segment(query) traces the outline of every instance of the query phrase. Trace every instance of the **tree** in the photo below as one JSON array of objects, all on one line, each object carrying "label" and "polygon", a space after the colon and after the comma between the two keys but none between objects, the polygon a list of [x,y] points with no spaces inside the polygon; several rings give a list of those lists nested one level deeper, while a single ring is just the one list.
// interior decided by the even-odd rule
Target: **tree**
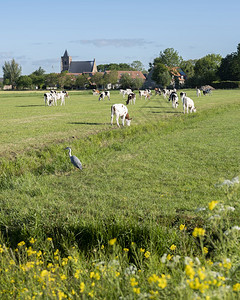
[{"label": "tree", "polygon": [[154,67],[153,71],[152,78],[155,82],[164,88],[170,84],[171,80],[172,79],[168,69],[165,65],[161,63],[157,63]]},{"label": "tree", "polygon": [[45,70],[40,67],[38,68],[40,69],[38,69],[31,74],[38,76],[43,76],[45,74]]},{"label": "tree", "polygon": [[121,79],[120,77],[119,83],[123,89],[132,88],[133,84],[133,81],[131,75],[127,74],[129,73],[124,73],[123,75],[122,73]]},{"label": "tree", "polygon": [[45,80],[45,82],[46,86],[51,87],[56,87],[58,82],[58,75],[55,73],[49,73],[51,74],[47,74]]},{"label": "tree", "polygon": [[182,61],[180,65],[179,65],[182,70],[183,70],[187,77],[188,78],[190,78],[194,76],[194,67],[195,65],[197,60],[188,60],[186,61]]},{"label": "tree", "polygon": [[102,87],[104,84],[103,74],[97,72],[97,73],[94,74],[91,78],[92,85],[93,84],[95,84],[97,88]]},{"label": "tree", "polygon": [[143,86],[144,82],[145,81],[141,78],[134,78],[132,81],[132,89],[134,90],[138,90]]},{"label": "tree", "polygon": [[221,55],[217,54],[209,54],[204,57],[198,60],[197,61],[194,67],[195,76],[194,77],[198,78],[199,84],[197,85],[201,85],[210,84],[212,81],[217,80],[217,72],[220,65],[222,59]]},{"label": "tree", "polygon": [[20,76],[17,83],[17,87],[21,89],[27,88],[31,88],[32,86],[32,80],[30,76],[26,76],[26,75],[24,76]]},{"label": "tree", "polygon": [[135,60],[137,61],[133,61],[130,65],[131,69],[138,71],[144,71],[144,67],[141,61]]},{"label": "tree", "polygon": [[14,88],[16,87],[17,83],[18,80],[21,75],[21,70],[22,70],[21,66],[18,63],[17,64],[13,58],[11,62],[5,62],[3,67],[3,72],[4,82],[7,83],[11,84],[13,87]]},{"label": "tree", "polygon": [[181,56],[180,57],[177,51],[176,51],[172,48],[168,48],[163,51],[163,52],[161,51],[159,56],[156,60],[156,62],[154,59],[154,64],[159,63],[161,63],[165,65],[165,66],[172,67],[179,67],[182,61],[183,60]]},{"label": "tree", "polygon": [[81,88],[85,88],[87,84],[88,86],[89,82],[89,81],[88,77],[89,78],[88,74],[81,74],[83,75],[79,75],[77,76],[75,84],[76,84],[76,87]]},{"label": "tree", "polygon": [[118,79],[118,72],[115,70],[113,70],[109,72],[104,74],[103,78],[104,80],[104,85],[111,84],[111,85],[115,85],[117,83]]},{"label": "tree", "polygon": [[240,43],[239,43],[237,48],[237,52],[234,52],[228,55],[224,58],[222,59],[221,64],[218,70],[218,75],[220,76],[221,80],[226,80],[239,81],[240,79]]}]

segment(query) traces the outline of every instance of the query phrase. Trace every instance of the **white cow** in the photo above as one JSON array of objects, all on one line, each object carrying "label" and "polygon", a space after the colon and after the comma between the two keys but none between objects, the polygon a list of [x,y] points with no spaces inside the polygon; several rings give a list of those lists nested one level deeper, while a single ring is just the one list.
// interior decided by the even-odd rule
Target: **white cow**
[{"label": "white cow", "polygon": [[126,119],[126,125],[129,126],[130,126],[132,118],[129,117],[128,110],[126,106],[122,104],[115,104],[111,106],[111,125],[113,125],[113,119],[115,114],[116,116],[116,118],[117,126],[120,127],[119,122],[119,118],[120,116],[122,120],[122,124],[124,127],[124,122]]},{"label": "white cow", "polygon": [[195,109],[194,103],[192,99],[186,96],[186,93],[181,92],[180,95],[181,98],[183,103],[183,110],[185,115],[185,109],[187,109],[187,114],[189,111],[190,109],[190,113],[195,112],[196,112],[196,107]]}]

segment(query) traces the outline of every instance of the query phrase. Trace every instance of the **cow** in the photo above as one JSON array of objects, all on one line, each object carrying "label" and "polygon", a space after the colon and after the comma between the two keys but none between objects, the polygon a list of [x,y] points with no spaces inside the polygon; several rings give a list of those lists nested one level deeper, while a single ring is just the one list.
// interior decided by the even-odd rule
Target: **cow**
[{"label": "cow", "polygon": [[96,89],[91,90],[93,91],[93,95],[99,95],[100,93],[100,91]]},{"label": "cow", "polygon": [[173,108],[177,108],[179,104],[178,101],[178,96],[176,92],[172,92],[169,97],[169,101],[172,101],[172,106]]},{"label": "cow", "polygon": [[122,120],[122,124],[124,127],[124,122],[126,119],[126,125],[129,126],[130,126],[132,118],[129,117],[128,110],[126,106],[122,104],[115,104],[111,106],[111,125],[113,125],[113,119],[115,114],[116,116],[116,118],[117,126],[120,127],[119,122],[119,118],[120,116]]},{"label": "cow", "polygon": [[104,100],[105,97],[108,97],[109,102],[110,100],[110,92],[108,91],[104,91],[102,92],[101,92],[99,97],[99,101]]},{"label": "cow", "polygon": [[128,98],[126,102],[126,105],[131,104],[132,104],[133,101],[133,104],[135,104],[136,98],[136,94],[134,93],[130,93],[128,96]]},{"label": "cow", "polygon": [[201,90],[197,88],[196,89],[197,98],[198,97],[202,96],[201,95]]},{"label": "cow", "polygon": [[181,98],[183,103],[183,110],[185,115],[185,109],[187,109],[187,114],[189,111],[190,109],[190,113],[195,112],[196,112],[196,107],[195,109],[194,103],[192,99],[186,96],[186,93],[181,92],[180,95]]}]

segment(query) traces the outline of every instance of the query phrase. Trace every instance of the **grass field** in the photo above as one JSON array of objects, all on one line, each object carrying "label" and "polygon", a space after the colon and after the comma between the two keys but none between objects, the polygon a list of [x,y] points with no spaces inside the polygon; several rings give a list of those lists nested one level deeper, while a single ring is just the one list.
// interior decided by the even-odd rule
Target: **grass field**
[{"label": "grass field", "polygon": [[[175,111],[169,102],[160,96],[153,96],[149,102],[137,98],[136,105],[129,105],[129,114],[133,119],[131,127],[119,128],[110,126],[110,106],[115,103],[124,103],[118,92],[111,92],[111,101],[100,101],[88,91],[72,91],[64,106],[44,107],[43,92],[0,92],[0,141],[0,189],[0,223],[1,227],[0,266],[0,292],[3,299],[89,299],[140,299],[144,298],[161,299],[238,299],[240,288],[239,269],[239,183],[217,187],[226,179],[231,180],[240,174],[239,137],[240,113],[240,90],[215,90],[211,96],[197,98],[193,89],[186,92],[195,102],[197,113],[184,116],[181,105]],[[74,155],[79,157],[83,165],[83,172],[72,167],[65,146],[71,146]]]}]

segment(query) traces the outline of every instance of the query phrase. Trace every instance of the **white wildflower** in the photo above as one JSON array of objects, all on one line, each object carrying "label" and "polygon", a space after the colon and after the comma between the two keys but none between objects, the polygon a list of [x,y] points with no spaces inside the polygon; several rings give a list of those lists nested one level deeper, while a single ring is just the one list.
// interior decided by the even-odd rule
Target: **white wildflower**
[{"label": "white wildflower", "polygon": [[207,220],[212,220],[221,218],[221,216],[217,214],[218,215],[214,215],[212,216]]},{"label": "white wildflower", "polygon": [[224,180],[223,182],[219,184],[215,184],[216,187],[220,187],[225,185],[228,186],[233,186],[235,184],[239,184],[239,178],[238,176],[234,178],[231,180],[227,180],[229,179]]},{"label": "white wildflower", "polygon": [[132,275],[136,274],[137,270],[137,267],[134,265],[130,265],[127,269],[126,267],[124,274],[125,272],[125,275]]},{"label": "white wildflower", "polygon": [[233,225],[232,230],[240,230],[240,227],[238,226],[234,226]]},{"label": "white wildflower", "polygon": [[195,260],[197,265],[201,265],[201,263],[198,257],[195,257]]},{"label": "white wildflower", "polygon": [[184,265],[189,265],[190,262],[193,262],[192,258],[188,257],[185,257],[184,263],[186,264]]},{"label": "white wildflower", "polygon": [[226,209],[230,211],[235,211],[235,208],[230,206],[227,206]]},{"label": "white wildflower", "polygon": [[195,210],[196,212],[205,211],[207,209],[203,207],[201,207]]},{"label": "white wildflower", "polygon": [[166,253],[162,256],[161,261],[162,263],[166,263],[167,258],[167,254]]}]

